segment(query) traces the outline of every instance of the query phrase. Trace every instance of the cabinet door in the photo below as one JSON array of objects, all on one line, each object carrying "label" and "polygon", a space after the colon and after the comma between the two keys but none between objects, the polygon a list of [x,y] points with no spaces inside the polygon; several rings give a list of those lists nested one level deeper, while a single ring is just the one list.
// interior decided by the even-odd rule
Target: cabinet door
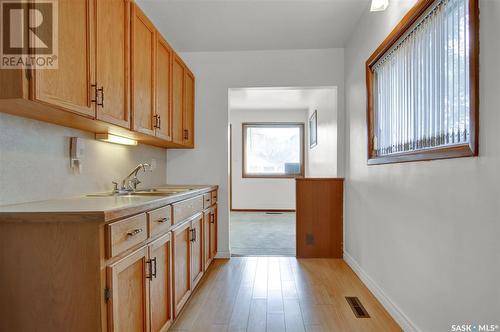
[{"label": "cabinet door", "polygon": [[154,135],[156,126],[155,113],[155,59],[156,37],[156,30],[153,24],[135,4],[131,4],[131,19],[131,102],[132,130],[147,134]]},{"label": "cabinet door", "polygon": [[202,230],[203,216],[201,213],[198,218],[194,219],[191,223],[191,289],[194,289],[197,284],[203,275],[204,269],[203,270],[202,239],[203,235]]},{"label": "cabinet door", "polygon": [[183,125],[184,103],[184,65],[178,56],[175,53],[173,58],[172,73],[172,138],[174,143],[180,144],[184,144]]},{"label": "cabinet door", "polygon": [[207,270],[211,262],[210,237],[210,224],[212,213],[212,209],[210,208],[204,212],[203,225],[203,250],[204,268],[205,272]]},{"label": "cabinet door", "polygon": [[172,231],[173,249],[173,293],[174,313],[174,317],[178,317],[177,316],[189,297],[191,292],[190,283],[190,257],[191,241],[190,222],[187,222]]},{"label": "cabinet door", "polygon": [[130,88],[129,83],[130,51],[129,47],[130,27],[130,4],[129,0],[108,0],[104,1],[97,1],[97,54],[96,61],[97,75],[97,86],[102,89],[98,96],[98,101],[101,105],[97,107],[97,119],[126,128],[130,128],[130,105],[129,96]]},{"label": "cabinet door", "polygon": [[146,277],[147,269],[147,259],[148,251],[146,246],[125,257],[107,268],[108,286],[111,291],[111,297],[108,302],[108,322],[110,331],[125,332],[149,331],[149,282]]},{"label": "cabinet door", "polygon": [[95,79],[95,40],[93,30],[95,26],[95,0],[76,1],[72,0],[59,0],[58,5],[58,22],[59,26],[58,35],[58,70],[33,70],[33,99],[59,107],[65,110],[80,114],[91,118],[95,118],[95,105],[92,101],[95,96],[95,90],[93,86]]},{"label": "cabinet door", "polygon": [[195,79],[193,74],[189,70],[185,69],[185,76],[184,80],[185,86],[184,110],[183,119],[183,139],[185,147],[194,147],[194,118],[195,104],[194,106],[195,98]]},{"label": "cabinet door", "polygon": [[172,59],[172,50],[168,44],[158,32],[157,35],[157,54],[156,77],[156,114],[159,118],[158,123],[158,128],[156,130],[156,136],[168,141],[172,141],[171,110],[171,102],[172,90],[171,81]]},{"label": "cabinet door", "polygon": [[215,205],[213,209],[212,216],[210,223],[210,255],[211,259],[214,259],[217,253],[217,205]]},{"label": "cabinet door", "polygon": [[170,233],[163,236],[149,245],[149,255],[153,265],[153,271],[150,286],[150,302],[151,324],[151,332],[155,332],[166,331],[171,324],[173,319],[172,304],[172,277],[171,273],[172,269],[171,260],[171,238]]}]

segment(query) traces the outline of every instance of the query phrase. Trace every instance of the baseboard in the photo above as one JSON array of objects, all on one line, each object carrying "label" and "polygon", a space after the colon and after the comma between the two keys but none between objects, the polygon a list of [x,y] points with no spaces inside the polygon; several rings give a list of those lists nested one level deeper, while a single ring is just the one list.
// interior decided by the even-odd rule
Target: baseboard
[{"label": "baseboard", "polygon": [[223,251],[225,252],[218,251],[215,257],[215,259],[230,259],[231,257],[231,255],[229,251]]},{"label": "baseboard", "polygon": [[231,209],[231,212],[294,212],[297,210],[293,209]]},{"label": "baseboard", "polygon": [[378,285],[361,267],[353,257],[344,251],[344,260],[373,294],[382,305],[405,332],[420,332],[416,325],[398,308]]}]

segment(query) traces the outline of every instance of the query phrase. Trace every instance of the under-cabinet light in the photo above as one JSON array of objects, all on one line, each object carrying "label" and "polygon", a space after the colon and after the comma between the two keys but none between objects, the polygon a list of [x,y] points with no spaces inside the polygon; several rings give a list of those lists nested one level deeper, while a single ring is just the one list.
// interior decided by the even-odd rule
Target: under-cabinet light
[{"label": "under-cabinet light", "polygon": [[372,0],[370,11],[374,12],[386,10],[389,4],[389,0]]},{"label": "under-cabinet light", "polygon": [[138,144],[136,140],[124,137],[114,135],[106,133],[101,134],[97,133],[95,136],[96,140],[104,141],[106,142],[119,144],[126,145],[132,145],[134,146]]}]

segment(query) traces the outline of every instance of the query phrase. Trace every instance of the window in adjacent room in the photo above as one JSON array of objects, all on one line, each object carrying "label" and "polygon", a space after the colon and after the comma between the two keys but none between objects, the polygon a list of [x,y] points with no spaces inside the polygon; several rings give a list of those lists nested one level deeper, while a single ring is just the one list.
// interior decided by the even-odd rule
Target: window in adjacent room
[{"label": "window in adjacent room", "polygon": [[304,150],[303,135],[304,125],[300,123],[246,123],[242,125],[243,135],[243,177],[274,178],[292,178],[304,176]]},{"label": "window in adjacent room", "polygon": [[415,5],[396,28],[374,53],[367,62],[368,120],[368,164],[374,164],[471,156],[476,156],[478,152],[478,46],[478,0],[421,0]]}]

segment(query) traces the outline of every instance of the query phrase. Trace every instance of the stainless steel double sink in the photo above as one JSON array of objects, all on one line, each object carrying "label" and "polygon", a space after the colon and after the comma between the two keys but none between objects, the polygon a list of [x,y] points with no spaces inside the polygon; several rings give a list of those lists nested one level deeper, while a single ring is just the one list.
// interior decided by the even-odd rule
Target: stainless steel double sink
[{"label": "stainless steel double sink", "polygon": [[161,188],[143,189],[130,192],[117,192],[119,193],[113,192],[103,193],[91,194],[85,196],[89,197],[102,197],[125,196],[169,196],[194,190],[190,188],[180,188],[174,187],[172,188]]}]

